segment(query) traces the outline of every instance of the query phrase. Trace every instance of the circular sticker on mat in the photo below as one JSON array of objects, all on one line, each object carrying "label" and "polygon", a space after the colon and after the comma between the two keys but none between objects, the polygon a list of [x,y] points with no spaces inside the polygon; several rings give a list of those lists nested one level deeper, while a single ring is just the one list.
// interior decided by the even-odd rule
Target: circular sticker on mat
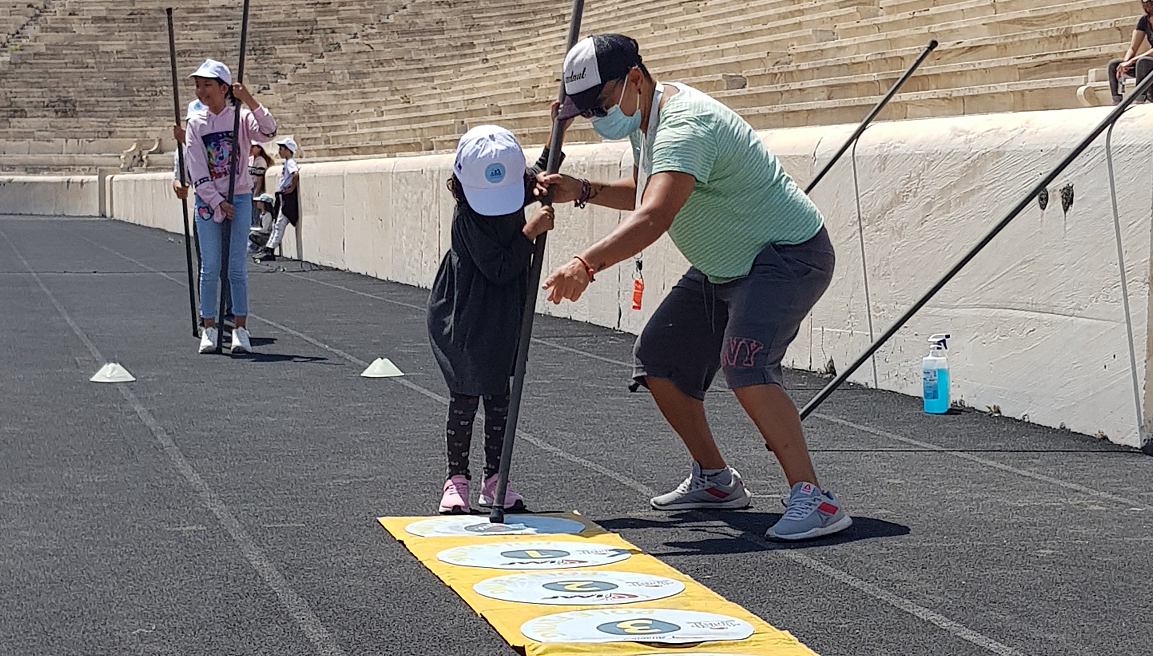
[{"label": "circular sticker on mat", "polygon": [[474,585],[474,591],[486,597],[510,602],[553,605],[619,605],[661,599],[675,595],[683,591],[685,586],[682,582],[663,577],[629,572],[607,571],[591,571],[580,573],[558,572],[543,572],[500,576],[482,581]]},{"label": "circular sticker on mat", "polygon": [[416,521],[406,526],[406,532],[421,537],[454,537],[504,535],[565,534],[579,534],[585,529],[585,525],[573,520],[555,517],[528,515],[507,515],[505,524],[492,523],[484,516],[463,515],[465,516],[438,517]]},{"label": "circular sticker on mat", "polygon": [[632,556],[629,550],[593,543],[540,541],[536,542],[505,542],[465,546],[448,549],[439,553],[436,557],[443,562],[460,566],[499,569],[532,570],[563,569],[598,566],[622,561]]},{"label": "circular sticker on mat", "polygon": [[744,640],[753,633],[753,627],[745,621],[728,616],[703,612],[667,609],[601,609],[595,610],[565,612],[533,619],[522,625],[521,632],[525,637],[538,642],[582,642],[587,643],[620,642],[670,643],[674,644],[724,640]]}]

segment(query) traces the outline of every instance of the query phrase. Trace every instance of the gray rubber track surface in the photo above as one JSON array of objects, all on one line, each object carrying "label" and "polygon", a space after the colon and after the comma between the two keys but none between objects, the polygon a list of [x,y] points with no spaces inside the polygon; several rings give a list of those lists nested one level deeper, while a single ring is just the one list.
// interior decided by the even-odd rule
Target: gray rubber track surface
[{"label": "gray rubber track surface", "polygon": [[[432,515],[443,478],[444,385],[426,344],[423,290],[290,261],[250,267],[255,356],[198,356],[190,328],[181,237],[112,221],[0,216],[0,559],[0,654],[314,654],[511,655],[501,638],[374,522],[378,515]],[[537,323],[512,481],[534,510],[578,510],[828,656],[1153,654],[1153,458],[1088,437],[970,411],[934,417],[921,413],[918,399],[858,388],[839,390],[805,425],[822,482],[839,494],[857,522],[844,535],[800,545],[769,544],[759,537],[781,512],[784,478],[729,392],[716,389],[707,402],[719,443],[756,495],[754,508],[742,512],[662,514],[648,509],[648,496],[672,488],[686,472],[687,456],[646,393],[627,392],[632,336],[543,316]],[[95,385],[87,379],[107,361],[121,362],[138,380],[128,385]],[[388,357],[408,374],[402,379],[361,379],[359,372],[376,357]],[[815,376],[789,371],[786,384],[801,403],[824,381]],[[474,471],[480,468],[479,430],[473,451]]]}]

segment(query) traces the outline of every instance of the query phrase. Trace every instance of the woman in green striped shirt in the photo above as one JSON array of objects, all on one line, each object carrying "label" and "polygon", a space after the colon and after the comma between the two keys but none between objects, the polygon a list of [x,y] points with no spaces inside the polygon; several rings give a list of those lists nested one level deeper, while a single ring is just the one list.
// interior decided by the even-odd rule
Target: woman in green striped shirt
[{"label": "woman in green striped shirt", "polygon": [[567,97],[560,116],[590,118],[597,133],[608,139],[630,138],[634,156],[633,175],[613,182],[593,182],[562,175],[540,176],[541,187],[552,187],[555,202],[591,203],[632,212],[612,232],[552,272],[544,284],[552,302],[578,299],[597,272],[636,255],[666,232],[692,266],[662,302],[636,341],[634,379],[650,389],[659,408],[694,458],[691,473],[677,488],[650,501],[655,509],[746,508],[750,498],[737,471],[728,466],[713,440],[702,401],[718,368],[779,461],[792,489],[783,518],[767,530],[767,537],[788,540],[808,539],[841,531],[853,523],[834,494],[819,487],[796,409],[782,387],[781,362],[800,325],[831,281],[835,257],[820,213],[742,117],[707,95],[684,84],[659,84],[646,70],[634,39],[607,33],[582,39],[566,56],[563,72]]}]

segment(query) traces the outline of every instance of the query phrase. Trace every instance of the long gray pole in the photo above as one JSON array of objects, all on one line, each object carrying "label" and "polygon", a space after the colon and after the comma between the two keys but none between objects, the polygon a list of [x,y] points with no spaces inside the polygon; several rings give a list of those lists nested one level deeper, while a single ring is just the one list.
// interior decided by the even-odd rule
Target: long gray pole
[{"label": "long gray pole", "polygon": [[[189,299],[193,337],[199,337],[199,322],[196,305],[196,286],[194,282],[192,252],[192,236],[190,232],[189,215],[187,197],[182,201]],[[175,121],[175,125],[181,125],[182,116],[179,98],[176,53],[174,38],[173,10],[170,6],[166,11],[170,56]],[[180,185],[184,187],[186,182],[185,171],[184,148],[183,144],[177,144],[177,153]]]},{"label": "long gray pole", "polygon": [[[497,487],[490,514],[490,523],[504,523],[504,508],[516,430],[522,397],[537,297],[541,279],[547,232],[537,236],[528,279],[526,302],[523,312],[518,347],[510,392],[510,402],[499,468]],[[550,174],[558,172],[563,140],[562,121],[558,119],[553,123],[546,171]],[[565,53],[574,47],[579,37],[584,0],[574,0]],[[566,96],[562,79],[558,99],[562,104]],[[546,196],[541,203],[551,205],[551,198]]]},{"label": "long gray pole", "polygon": [[[239,100],[230,91],[234,112],[234,120],[229,168],[229,183],[227,199],[228,204],[234,207],[236,171],[239,155],[238,151],[241,108]],[[232,225],[226,221],[222,223],[222,261],[218,315],[219,322],[223,323],[226,297],[224,293],[225,283],[229,273],[229,257]],[[239,61],[235,82],[242,83],[244,70],[249,14],[249,0],[244,0],[243,7]],[[223,347],[222,326],[218,326],[216,353],[221,353]]]},{"label": "long gray pole", "polygon": [[1030,204],[1037,195],[1051,183],[1103,132],[1113,124],[1138,97],[1143,97],[1153,84],[1153,74],[1144,78],[1126,98],[1118,105],[1047,175],[1003,218],[972,248],[954,265],[860,356],[828,384],[804,406],[800,413],[802,419],[806,418],[835,390],[899,330],[931,299],[1013,220]]}]

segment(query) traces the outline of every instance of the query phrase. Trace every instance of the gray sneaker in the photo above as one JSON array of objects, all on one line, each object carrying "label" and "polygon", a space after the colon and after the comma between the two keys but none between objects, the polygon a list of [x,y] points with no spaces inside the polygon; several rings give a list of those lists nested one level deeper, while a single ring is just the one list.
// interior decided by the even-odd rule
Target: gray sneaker
[{"label": "gray sneaker", "polygon": [[830,492],[821,490],[811,483],[799,482],[793,486],[782,518],[766,532],[766,538],[781,540],[803,540],[836,533],[850,527],[853,521],[842,509],[837,498]]},{"label": "gray sneaker", "polygon": [[715,478],[707,479],[703,477],[698,463],[694,462],[689,477],[671,492],[652,498],[650,503],[654,509],[661,510],[712,509],[740,509],[750,506],[750,495],[746,489],[738,472],[732,468],[727,468],[731,477],[727,484],[718,483]]}]

